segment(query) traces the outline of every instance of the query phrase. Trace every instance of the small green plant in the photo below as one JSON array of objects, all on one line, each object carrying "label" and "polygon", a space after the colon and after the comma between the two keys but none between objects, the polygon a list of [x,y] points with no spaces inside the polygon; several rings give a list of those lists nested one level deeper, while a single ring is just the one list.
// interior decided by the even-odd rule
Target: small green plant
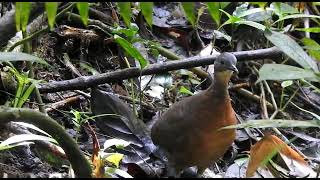
[{"label": "small green plant", "polygon": [[29,98],[36,86],[36,85],[41,81],[33,79],[27,77],[29,76],[25,73],[19,73],[16,69],[12,68],[10,68],[10,72],[16,77],[17,81],[17,88],[15,97],[12,104],[12,107],[21,108],[24,104]]}]

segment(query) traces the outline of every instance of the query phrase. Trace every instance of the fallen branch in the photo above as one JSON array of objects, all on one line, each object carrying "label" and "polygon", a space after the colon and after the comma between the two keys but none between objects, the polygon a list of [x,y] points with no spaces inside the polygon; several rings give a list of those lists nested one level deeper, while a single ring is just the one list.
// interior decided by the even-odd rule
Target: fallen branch
[{"label": "fallen branch", "polygon": [[[84,76],[73,79],[62,81],[57,81],[49,83],[42,83],[38,85],[38,88],[41,93],[48,93],[69,90],[84,89],[101,84],[118,81],[131,78],[138,77],[141,75],[149,75],[162,73],[174,70],[183,69],[213,64],[217,56],[218,55],[211,55],[209,56],[205,56],[203,57],[197,56],[177,61],[172,61],[161,64],[154,64],[150,65],[144,69],[140,70],[139,68],[129,68],[101,74],[89,76]],[[263,49],[247,51],[235,52],[231,52],[237,57],[238,61],[252,60],[268,58],[274,58],[279,57],[282,53],[277,47],[273,47],[271,48]]]}]

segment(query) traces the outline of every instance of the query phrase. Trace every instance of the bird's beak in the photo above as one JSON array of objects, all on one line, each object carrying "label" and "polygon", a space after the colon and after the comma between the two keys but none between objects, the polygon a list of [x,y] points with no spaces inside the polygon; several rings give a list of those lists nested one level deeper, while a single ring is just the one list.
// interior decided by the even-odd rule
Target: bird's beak
[{"label": "bird's beak", "polygon": [[232,66],[228,68],[230,70],[238,74],[239,71],[238,70],[236,66],[234,65],[232,65]]}]

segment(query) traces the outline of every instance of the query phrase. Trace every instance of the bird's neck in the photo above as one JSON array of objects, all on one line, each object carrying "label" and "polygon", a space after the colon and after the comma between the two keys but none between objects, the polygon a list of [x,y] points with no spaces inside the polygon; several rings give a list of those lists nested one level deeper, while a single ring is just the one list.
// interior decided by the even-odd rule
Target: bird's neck
[{"label": "bird's neck", "polygon": [[215,98],[220,97],[223,99],[227,98],[229,97],[228,88],[228,83],[230,79],[230,77],[222,76],[217,74],[217,75],[214,76],[214,79],[211,85],[208,89],[209,93],[215,96]]}]

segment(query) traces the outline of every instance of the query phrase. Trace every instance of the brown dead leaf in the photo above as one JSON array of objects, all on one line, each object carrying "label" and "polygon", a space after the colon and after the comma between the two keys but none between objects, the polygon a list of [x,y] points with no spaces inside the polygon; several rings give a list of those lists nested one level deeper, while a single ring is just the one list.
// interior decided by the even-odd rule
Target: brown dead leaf
[{"label": "brown dead leaf", "polygon": [[100,147],[99,142],[97,136],[95,132],[88,122],[87,122],[83,124],[83,125],[89,133],[91,136],[93,144],[93,149],[92,158],[91,158],[94,169],[93,167],[93,177],[98,178],[103,178],[104,176],[104,163],[103,159],[101,159],[99,155]]},{"label": "brown dead leaf", "polygon": [[247,177],[252,177],[259,166],[260,166],[269,159],[275,154],[279,152],[291,159],[292,159],[304,165],[306,165],[306,163],[302,157],[295,151],[291,148],[284,142],[276,136],[274,135],[266,135],[259,141],[254,145],[251,147],[250,154],[250,158],[249,163],[246,174]]}]

